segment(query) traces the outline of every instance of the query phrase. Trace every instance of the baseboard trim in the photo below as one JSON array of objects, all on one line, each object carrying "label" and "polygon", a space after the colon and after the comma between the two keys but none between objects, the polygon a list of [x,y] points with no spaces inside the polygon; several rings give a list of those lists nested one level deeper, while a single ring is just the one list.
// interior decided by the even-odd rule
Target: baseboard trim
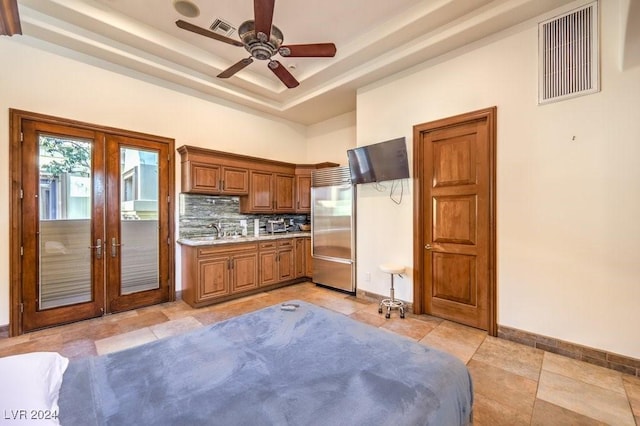
[{"label": "baseboard trim", "polygon": [[3,338],[8,338],[9,334],[9,326],[8,324],[6,325],[0,325],[0,339]]},{"label": "baseboard trim", "polygon": [[[356,289],[356,298],[362,299],[371,302],[380,303],[383,299],[387,299],[391,296],[387,295],[381,295],[359,289]],[[413,313],[413,302],[403,301],[405,305],[405,311],[408,313]],[[401,300],[400,298],[396,300]]]},{"label": "baseboard trim", "polygon": [[[549,337],[505,326],[498,325],[498,337],[507,340],[522,344],[539,349],[596,365],[634,376],[640,377],[640,360],[635,358],[625,356]],[[365,300],[378,303],[384,298],[390,297],[358,289],[356,291],[356,297]],[[405,301],[407,312],[413,313],[413,304]]]},{"label": "baseboard trim", "polygon": [[596,365],[634,376],[640,377],[640,360],[633,358],[561,340],[505,326],[498,325],[498,337],[539,349]]}]

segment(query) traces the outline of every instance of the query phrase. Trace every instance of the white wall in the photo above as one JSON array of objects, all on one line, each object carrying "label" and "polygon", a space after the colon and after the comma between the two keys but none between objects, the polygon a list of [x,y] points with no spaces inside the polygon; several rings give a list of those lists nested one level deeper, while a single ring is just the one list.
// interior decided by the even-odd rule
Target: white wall
[{"label": "white wall", "polygon": [[[360,90],[357,101],[357,124],[358,146],[405,135],[411,150],[413,125],[496,105],[498,109],[497,150],[498,324],[508,326],[640,359],[640,305],[640,265],[637,249],[640,235],[640,67],[619,71],[619,5],[617,1],[601,2],[602,91],[597,94],[537,107],[537,23],[532,22],[458,55],[423,66]],[[381,294],[388,294],[388,276],[377,272],[378,264],[394,260],[412,269],[412,199],[409,195],[399,207],[390,201],[387,192],[378,193],[370,185],[361,187],[358,202],[358,284],[361,289]],[[412,276],[410,272],[404,280],[397,281],[397,297],[413,301]],[[366,281],[366,272],[372,273],[371,283]]]},{"label": "white wall", "polygon": [[333,162],[343,166],[348,164],[346,150],[356,146],[356,112],[352,111],[313,125],[308,127],[307,136],[307,163],[327,162]]},{"label": "white wall", "polygon": [[[306,127],[259,113],[233,108],[159,87],[145,82],[39,50],[21,43],[19,36],[0,38],[0,55],[3,65],[0,81],[0,151],[0,198],[0,247],[0,326],[9,323],[9,202],[9,107],[97,124],[174,138],[176,148],[185,144],[291,162],[306,163]],[[176,288],[181,289],[179,249],[176,261]],[[180,189],[180,160],[176,153],[176,191]]]}]

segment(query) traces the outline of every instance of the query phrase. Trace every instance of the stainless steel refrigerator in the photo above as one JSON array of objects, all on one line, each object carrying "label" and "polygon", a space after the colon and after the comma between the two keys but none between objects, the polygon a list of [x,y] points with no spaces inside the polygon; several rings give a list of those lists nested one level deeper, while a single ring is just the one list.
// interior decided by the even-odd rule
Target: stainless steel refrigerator
[{"label": "stainless steel refrigerator", "polygon": [[356,291],[355,266],[356,253],[355,248],[355,186],[351,182],[349,167],[339,167],[318,169],[312,171],[312,180],[311,197],[312,201],[311,214],[312,250],[313,266],[313,282],[352,293]]}]

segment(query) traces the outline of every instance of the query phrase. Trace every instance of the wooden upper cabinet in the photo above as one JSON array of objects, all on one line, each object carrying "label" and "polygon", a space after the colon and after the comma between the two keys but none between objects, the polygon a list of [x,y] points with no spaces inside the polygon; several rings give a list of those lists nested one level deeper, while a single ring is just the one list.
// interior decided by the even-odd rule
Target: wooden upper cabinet
[{"label": "wooden upper cabinet", "polygon": [[181,191],[187,193],[219,195],[247,195],[249,190],[249,169],[242,163],[232,157],[227,158],[223,155],[216,155],[209,150],[193,147],[183,146],[177,149],[181,156],[182,178]]},{"label": "wooden upper cabinet", "polygon": [[309,213],[311,209],[311,172],[312,168],[308,167],[296,167],[295,173],[296,183],[296,202],[295,209],[297,213]]},{"label": "wooden upper cabinet", "polygon": [[183,169],[182,192],[210,193],[212,194],[220,192],[221,174],[219,166],[205,163],[187,161],[182,164]]},{"label": "wooden upper cabinet", "polygon": [[275,189],[274,187],[275,201],[274,212],[295,212],[295,175],[276,174],[274,179]]},{"label": "wooden upper cabinet", "polygon": [[250,176],[249,195],[240,199],[240,210],[244,213],[282,213],[295,211],[295,176],[293,175],[278,173],[273,173],[266,171],[250,170]]},{"label": "wooden upper cabinet", "polygon": [[228,194],[241,195],[248,194],[249,190],[249,172],[247,169],[243,169],[231,167],[226,167],[222,166],[222,177],[221,188],[220,192],[223,194]]},{"label": "wooden upper cabinet", "polygon": [[274,208],[274,199],[272,190],[274,177],[272,173],[252,170],[250,172],[250,187],[249,196],[240,200],[240,210],[243,212],[273,212]]},{"label": "wooden upper cabinet", "polygon": [[338,164],[328,162],[316,164],[294,164],[188,146],[182,146],[177,149],[181,156],[182,174],[182,192],[189,193],[217,195],[240,195],[240,212],[245,213],[309,213],[311,209],[311,173],[313,169],[338,166]]}]

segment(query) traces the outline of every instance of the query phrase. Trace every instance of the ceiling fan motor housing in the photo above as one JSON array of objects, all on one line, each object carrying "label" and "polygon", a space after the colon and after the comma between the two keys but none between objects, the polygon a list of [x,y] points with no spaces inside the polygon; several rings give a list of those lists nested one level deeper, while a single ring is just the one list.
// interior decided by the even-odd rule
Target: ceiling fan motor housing
[{"label": "ceiling fan motor housing", "polygon": [[283,33],[274,25],[271,26],[271,32],[269,40],[266,40],[266,35],[262,33],[255,34],[255,23],[253,20],[249,20],[242,23],[239,27],[238,32],[246,50],[251,54],[251,56],[259,60],[267,60],[277,53],[279,48],[283,41]]}]

